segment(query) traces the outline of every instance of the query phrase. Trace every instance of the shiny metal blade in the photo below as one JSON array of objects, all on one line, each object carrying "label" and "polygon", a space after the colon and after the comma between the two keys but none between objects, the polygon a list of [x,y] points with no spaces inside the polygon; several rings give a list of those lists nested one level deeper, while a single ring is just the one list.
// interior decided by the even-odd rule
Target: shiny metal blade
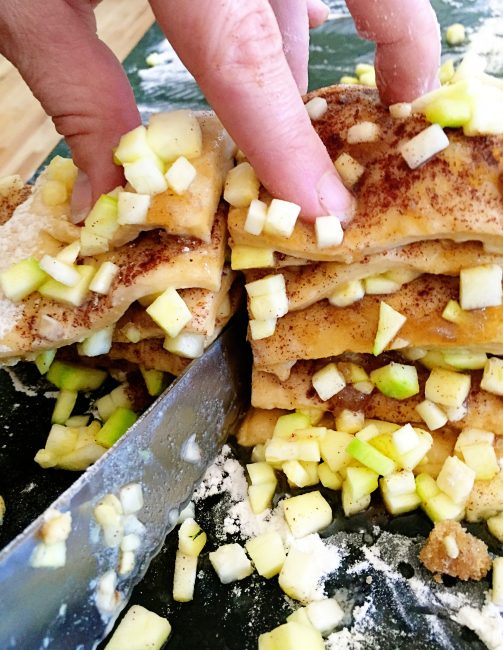
[{"label": "shiny metal blade", "polygon": [[[54,569],[30,567],[30,558],[43,520],[41,516],[0,553],[0,648],[38,649],[48,648],[85,650],[95,648],[111,627],[127,600],[134,585],[141,579],[168,532],[174,527],[180,509],[189,500],[193,490],[248,404],[249,396],[249,361],[243,347],[242,325],[236,320],[199,360],[195,362],[137,422],[119,442],[73,484],[51,507],[72,513],[72,530],[67,541],[67,559],[65,567]],[[137,516],[147,528],[132,572],[117,582],[122,601],[110,616],[102,617],[95,604],[96,579],[111,569],[118,569],[118,550],[106,549],[93,515],[94,506],[106,493],[118,494],[121,486],[138,481],[143,486],[144,506]]]}]

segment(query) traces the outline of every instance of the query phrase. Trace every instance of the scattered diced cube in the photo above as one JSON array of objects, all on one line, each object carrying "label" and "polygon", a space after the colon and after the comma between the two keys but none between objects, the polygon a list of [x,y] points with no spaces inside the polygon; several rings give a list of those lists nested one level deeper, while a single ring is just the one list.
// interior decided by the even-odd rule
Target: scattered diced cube
[{"label": "scattered diced cube", "polygon": [[449,139],[438,124],[433,124],[428,127],[399,147],[400,152],[408,165],[411,169],[415,169],[420,166],[441,151],[449,146]]},{"label": "scattered diced cube", "polygon": [[461,269],[460,274],[460,305],[463,310],[468,310],[479,309],[494,306],[498,306],[502,304],[502,278],[503,270],[501,266],[494,264],[489,264],[469,268]]},{"label": "scattered diced cube", "polygon": [[321,400],[326,401],[345,388],[346,382],[342,374],[334,363],[329,363],[321,369],[314,373],[312,379],[312,384]]},{"label": "scattered diced cube", "polygon": [[341,225],[340,220],[337,216],[321,216],[316,219],[315,224],[315,231],[318,248],[326,248],[334,246],[337,246],[342,243],[344,236],[344,232]]},{"label": "scattered diced cube", "polygon": [[319,97],[314,97],[305,104],[306,110],[312,122],[320,119],[324,116],[328,109],[328,104],[325,98]]},{"label": "scattered diced cube", "polygon": [[329,526],[332,521],[332,511],[330,506],[319,491],[313,491],[294,497],[289,498],[282,501],[285,518],[294,537],[303,537],[312,533],[320,531]]},{"label": "scattered diced cube", "polygon": [[461,504],[465,503],[473,487],[476,475],[475,471],[455,456],[449,456],[446,459],[437,478],[437,486],[456,503]]},{"label": "scattered diced cube", "polygon": [[139,605],[134,605],[128,611],[117,627],[113,635],[105,647],[105,650],[124,650],[126,647],[129,650],[160,650],[169,636],[171,631],[171,626],[167,620],[150,611]]},{"label": "scattered diced cube", "polygon": [[251,165],[247,162],[242,162],[228,172],[225,182],[224,191],[224,199],[232,206],[241,208],[250,206],[251,202],[258,200],[260,183]]},{"label": "scattered diced cube", "polygon": [[247,541],[245,547],[258,573],[265,578],[270,578],[278,574],[281,570],[286,559],[286,555],[282,539],[278,532],[274,531],[275,532],[265,533]]},{"label": "scattered diced cube", "polygon": [[219,547],[216,551],[209,553],[209,559],[218,576],[223,584],[227,584],[231,582],[244,579],[253,573],[253,567],[244,550],[240,545],[235,544],[227,544]]},{"label": "scattered diced cube", "polygon": [[347,136],[347,142],[350,144],[373,142],[378,141],[380,134],[380,128],[376,123],[368,121],[364,121],[355,124],[348,129]]},{"label": "scattered diced cube", "polygon": [[268,209],[264,230],[268,234],[288,238],[292,235],[296,222],[300,212],[300,206],[290,202],[278,199],[273,199]]},{"label": "scattered diced cube", "polygon": [[453,407],[457,407],[461,406],[468,396],[471,384],[471,375],[451,371],[443,368],[434,368],[431,372],[425,384],[425,398],[438,404]]},{"label": "scattered diced cube", "polygon": [[174,288],[170,287],[159,296],[146,310],[153,320],[172,338],[176,337],[192,318],[192,315],[184,301]]},{"label": "scattered diced cube", "polygon": [[365,167],[359,163],[351,156],[347,153],[343,153],[335,160],[334,165],[343,182],[346,187],[350,188],[354,186],[362,176],[365,170]]}]

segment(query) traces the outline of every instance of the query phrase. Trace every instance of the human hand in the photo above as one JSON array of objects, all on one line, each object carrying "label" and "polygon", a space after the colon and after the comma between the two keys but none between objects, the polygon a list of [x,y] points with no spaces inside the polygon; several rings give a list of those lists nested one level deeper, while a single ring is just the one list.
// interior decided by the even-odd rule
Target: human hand
[{"label": "human hand", "polygon": [[[250,0],[247,4],[230,0],[150,0],[162,28],[236,142],[246,154],[266,187],[275,195],[301,204],[303,215],[311,219],[327,213],[346,216],[353,200],[338,178],[326,150],[313,129],[299,94],[307,89],[308,26],[322,23],[328,13],[320,0],[288,0]],[[121,170],[113,165],[110,152],[122,134],[138,125],[140,119],[126,75],[112,53],[97,37],[91,0],[50,0],[34,4],[29,0],[2,0],[0,22],[1,51],[15,64],[68,143],[80,172],[74,195],[74,210],[84,214],[96,198],[122,181]],[[411,99],[434,85],[439,59],[438,27],[428,0],[347,0],[360,34],[377,42],[377,77],[383,100],[390,102]]]}]

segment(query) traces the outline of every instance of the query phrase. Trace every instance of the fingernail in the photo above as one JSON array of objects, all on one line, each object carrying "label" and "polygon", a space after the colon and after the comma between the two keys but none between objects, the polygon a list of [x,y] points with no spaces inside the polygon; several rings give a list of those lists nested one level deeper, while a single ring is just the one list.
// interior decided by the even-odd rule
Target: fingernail
[{"label": "fingernail", "polygon": [[327,171],[322,177],[318,183],[317,188],[317,195],[324,212],[328,215],[338,216],[341,221],[346,221],[350,219],[354,211],[355,202],[353,197],[344,186],[342,182],[336,174],[331,171]]},{"label": "fingernail", "polygon": [[74,223],[80,223],[85,219],[91,208],[92,204],[92,190],[89,178],[83,171],[79,169],[72,193],[71,204],[71,211],[70,220]]}]

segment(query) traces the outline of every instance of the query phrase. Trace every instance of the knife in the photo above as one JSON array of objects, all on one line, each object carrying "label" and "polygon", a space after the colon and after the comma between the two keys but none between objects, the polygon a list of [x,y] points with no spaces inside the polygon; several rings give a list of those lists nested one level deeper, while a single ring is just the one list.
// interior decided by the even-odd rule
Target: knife
[{"label": "knife", "polygon": [[[64,568],[31,568],[30,557],[40,540],[37,536],[44,520],[42,515],[0,553],[0,648],[93,650],[112,628],[115,620],[126,604],[134,585],[141,580],[151,560],[160,548],[167,533],[174,527],[180,511],[190,499],[194,489],[219,451],[227,435],[233,430],[249,403],[249,358],[243,347],[244,334],[241,319],[235,319],[199,360],[195,361],[138,420],[118,442],[50,506],[62,512],[71,511],[72,529],[67,541],[67,558]],[[105,548],[93,515],[94,506],[106,494],[118,494],[121,487],[130,483],[141,483],[145,504],[137,516],[147,528],[132,572],[124,578],[119,578],[117,588],[122,598],[111,615],[102,616],[95,605],[96,579],[118,565],[118,550]]]}]

